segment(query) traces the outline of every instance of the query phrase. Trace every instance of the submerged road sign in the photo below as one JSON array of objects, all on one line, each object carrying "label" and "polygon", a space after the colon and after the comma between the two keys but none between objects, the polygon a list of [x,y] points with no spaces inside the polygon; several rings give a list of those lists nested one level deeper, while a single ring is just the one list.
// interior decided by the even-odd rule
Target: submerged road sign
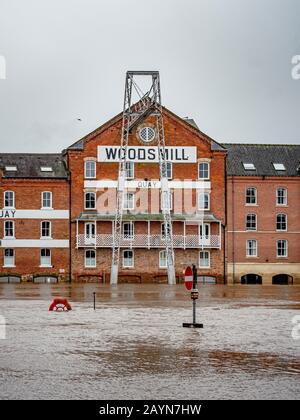
[{"label": "submerged road sign", "polygon": [[185,286],[188,291],[190,291],[192,289],[193,285],[193,272],[191,267],[189,266],[188,266],[185,271]]}]

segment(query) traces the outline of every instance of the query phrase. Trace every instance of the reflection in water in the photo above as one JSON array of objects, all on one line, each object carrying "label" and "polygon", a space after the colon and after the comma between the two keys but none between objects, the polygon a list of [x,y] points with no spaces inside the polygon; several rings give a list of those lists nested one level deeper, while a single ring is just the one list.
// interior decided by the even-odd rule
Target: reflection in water
[{"label": "reflection in water", "polygon": [[[184,286],[150,285],[121,285],[114,287],[89,284],[84,285],[56,284],[50,285],[32,284],[6,285],[0,284],[0,315],[5,316],[7,323],[7,340],[0,340],[0,398],[185,398],[300,398],[300,340],[291,339],[292,317],[300,312],[300,288],[296,286],[201,286],[197,317],[204,325],[204,330],[191,330],[182,328],[182,323],[191,319],[191,302]],[[47,312],[50,302],[56,296],[65,296],[72,303],[73,311],[66,313]],[[97,311],[93,311],[93,295],[96,291]]]}]

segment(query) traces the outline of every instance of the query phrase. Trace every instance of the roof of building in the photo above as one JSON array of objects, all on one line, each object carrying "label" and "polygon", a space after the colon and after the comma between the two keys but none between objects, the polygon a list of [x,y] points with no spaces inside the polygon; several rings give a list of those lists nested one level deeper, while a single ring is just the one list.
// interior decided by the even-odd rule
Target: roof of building
[{"label": "roof of building", "polygon": [[[185,221],[198,223],[202,222],[221,222],[213,213],[197,214],[182,214],[172,213],[171,217],[173,221]],[[140,213],[124,212],[122,218],[123,221],[159,221],[164,222],[164,217],[162,213]],[[86,221],[91,220],[115,220],[115,213],[107,213],[101,214],[96,211],[92,211],[88,213],[81,213],[78,220],[82,220]]]},{"label": "roof of building", "polygon": [[12,153],[0,153],[0,169],[3,173],[3,177],[8,178],[37,178],[64,179],[68,178],[68,172],[62,154],[34,154]]},{"label": "roof of building", "polygon": [[[300,145],[287,145],[251,144],[229,143],[225,143],[221,144],[227,149],[227,175],[232,176],[293,176],[300,176]],[[284,170],[276,170],[273,164],[283,164]],[[248,169],[244,167],[244,163],[252,163],[255,169]]]}]

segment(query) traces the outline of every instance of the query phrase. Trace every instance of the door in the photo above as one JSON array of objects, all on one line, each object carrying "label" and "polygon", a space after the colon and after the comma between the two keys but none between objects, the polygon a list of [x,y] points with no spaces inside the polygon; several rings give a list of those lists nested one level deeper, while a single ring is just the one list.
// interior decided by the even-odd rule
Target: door
[{"label": "door", "polygon": [[199,245],[209,246],[210,244],[210,225],[209,223],[205,223],[200,225],[199,226]]},{"label": "door", "polygon": [[87,222],[89,223],[85,223],[85,244],[94,244],[96,239],[96,227],[94,222]]}]

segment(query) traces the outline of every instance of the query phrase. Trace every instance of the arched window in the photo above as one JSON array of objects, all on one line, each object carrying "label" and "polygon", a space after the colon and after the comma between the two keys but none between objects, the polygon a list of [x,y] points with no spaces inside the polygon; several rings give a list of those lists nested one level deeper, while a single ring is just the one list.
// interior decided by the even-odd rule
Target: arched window
[{"label": "arched window", "polygon": [[96,209],[96,193],[94,192],[89,192],[85,193],[85,209],[89,210],[94,209]]}]

